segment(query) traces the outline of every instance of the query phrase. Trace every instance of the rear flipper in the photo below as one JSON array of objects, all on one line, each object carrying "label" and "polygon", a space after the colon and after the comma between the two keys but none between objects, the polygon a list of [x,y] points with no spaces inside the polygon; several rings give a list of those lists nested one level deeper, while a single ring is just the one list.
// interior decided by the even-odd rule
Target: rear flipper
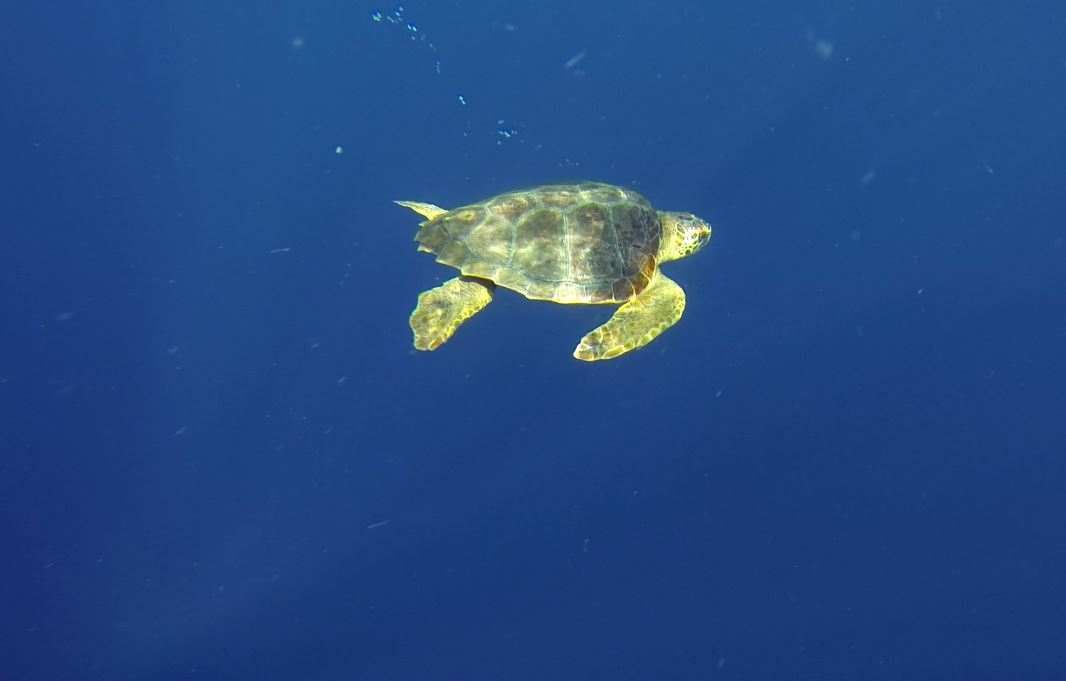
[{"label": "rear flipper", "polygon": [[410,325],[414,334],[414,345],[417,349],[431,351],[436,349],[450,338],[461,324],[486,306],[492,299],[495,284],[486,280],[469,277],[457,277],[447,281],[442,285],[419,294],[418,303],[410,318]]}]

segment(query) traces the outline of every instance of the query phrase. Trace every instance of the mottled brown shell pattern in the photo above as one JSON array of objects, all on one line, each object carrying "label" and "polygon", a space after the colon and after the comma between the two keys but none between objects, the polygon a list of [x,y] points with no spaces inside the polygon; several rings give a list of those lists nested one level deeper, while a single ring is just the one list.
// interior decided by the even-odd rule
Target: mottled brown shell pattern
[{"label": "mottled brown shell pattern", "polygon": [[456,267],[465,275],[484,278],[531,298],[562,303],[623,303],[644,289],[654,275],[662,228],[659,216],[644,197],[632,191],[599,182],[545,186],[504,194],[477,204],[456,208],[422,224],[416,239],[421,250],[436,254],[438,262]]}]

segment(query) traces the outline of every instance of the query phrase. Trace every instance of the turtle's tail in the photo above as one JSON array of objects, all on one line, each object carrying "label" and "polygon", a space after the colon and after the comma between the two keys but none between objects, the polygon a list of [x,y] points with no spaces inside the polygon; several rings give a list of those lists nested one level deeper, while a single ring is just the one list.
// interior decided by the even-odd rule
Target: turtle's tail
[{"label": "turtle's tail", "polygon": [[408,208],[425,217],[430,220],[448,211],[432,204],[420,202],[396,200],[394,203]]}]

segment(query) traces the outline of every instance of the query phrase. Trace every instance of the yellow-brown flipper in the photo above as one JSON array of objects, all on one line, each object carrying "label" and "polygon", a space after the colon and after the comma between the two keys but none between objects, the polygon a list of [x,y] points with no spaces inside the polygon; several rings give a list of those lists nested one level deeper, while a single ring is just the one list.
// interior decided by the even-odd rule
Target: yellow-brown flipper
[{"label": "yellow-brown flipper", "polygon": [[495,284],[487,280],[470,277],[456,277],[437,287],[419,294],[418,303],[410,318],[410,325],[414,334],[414,345],[417,349],[431,351],[436,349],[450,338],[461,324],[486,306],[492,299]]},{"label": "yellow-brown flipper", "polygon": [[420,202],[397,200],[393,202],[416,212],[430,220],[448,211],[432,204]]},{"label": "yellow-brown flipper", "polygon": [[608,322],[588,333],[581,341],[573,353],[578,360],[591,361],[610,359],[645,345],[679,320],[685,308],[685,295],[680,286],[659,272],[648,286],[639,294],[619,308]]}]

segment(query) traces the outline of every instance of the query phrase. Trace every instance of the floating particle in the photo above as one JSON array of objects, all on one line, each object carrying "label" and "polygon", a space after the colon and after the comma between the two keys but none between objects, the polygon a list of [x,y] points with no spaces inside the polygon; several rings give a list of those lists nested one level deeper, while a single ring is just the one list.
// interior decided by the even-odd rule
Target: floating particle
[{"label": "floating particle", "polygon": [[458,100],[461,105],[466,105],[467,103],[465,97],[461,93],[457,95]]},{"label": "floating particle", "polygon": [[500,138],[505,139],[510,139],[516,137],[519,133],[515,128],[506,126],[504,119],[498,119],[497,122],[498,128],[497,133]]},{"label": "floating particle", "polygon": [[305,43],[305,40],[303,36],[297,36],[292,39],[292,46],[297,49],[304,47]]},{"label": "floating particle", "polygon": [[814,52],[823,59],[826,60],[830,59],[833,53],[834,47],[832,43],[824,40],[817,40],[814,45]]},{"label": "floating particle", "polygon": [[383,16],[380,11],[375,10],[371,12],[371,19],[376,22],[382,22]]},{"label": "floating particle", "polygon": [[564,63],[564,69],[571,69],[579,63],[585,58],[587,54],[587,50],[582,50],[576,54],[569,59]]},{"label": "floating particle", "polygon": [[502,144],[503,140],[511,139],[518,136],[518,131],[514,129],[501,128],[497,133],[500,139],[496,140],[498,145]]}]

